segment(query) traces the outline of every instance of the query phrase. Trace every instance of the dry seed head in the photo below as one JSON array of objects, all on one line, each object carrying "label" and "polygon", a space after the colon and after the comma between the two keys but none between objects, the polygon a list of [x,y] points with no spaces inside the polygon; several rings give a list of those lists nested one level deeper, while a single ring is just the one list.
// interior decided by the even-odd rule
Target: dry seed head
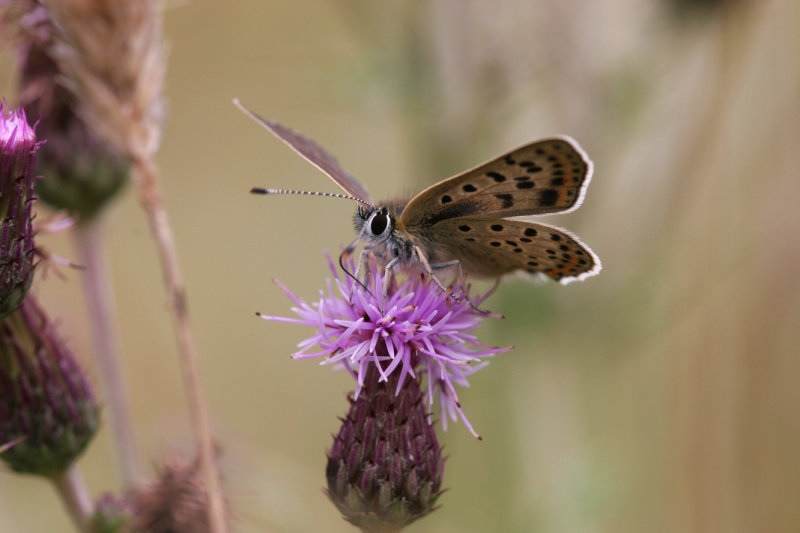
[{"label": "dry seed head", "polygon": [[37,134],[48,141],[39,152],[37,173],[45,178],[37,183],[36,191],[39,198],[56,209],[65,210],[78,219],[91,217],[107,204],[127,182],[128,174],[127,160],[112,149],[109,144],[100,140],[95,133],[76,112],[76,99],[72,92],[63,86],[59,65],[52,56],[54,27],[47,11],[41,4],[32,0],[25,0],[18,3],[15,10],[8,13],[8,20],[17,30],[16,48],[19,77],[19,98],[28,116],[38,118]]},{"label": "dry seed head", "polygon": [[61,81],[75,96],[78,113],[95,132],[117,152],[125,154],[132,160],[149,160],[158,147],[163,117],[163,103],[161,98],[164,74],[164,50],[161,29],[161,3],[153,0],[42,0],[53,25],[53,39],[51,55],[57,63],[62,76]]},{"label": "dry seed head", "polygon": [[132,517],[128,530],[135,532],[162,533],[210,533],[207,490],[199,471],[197,461],[190,461],[173,452],[158,470],[156,477],[135,491],[128,501]]}]

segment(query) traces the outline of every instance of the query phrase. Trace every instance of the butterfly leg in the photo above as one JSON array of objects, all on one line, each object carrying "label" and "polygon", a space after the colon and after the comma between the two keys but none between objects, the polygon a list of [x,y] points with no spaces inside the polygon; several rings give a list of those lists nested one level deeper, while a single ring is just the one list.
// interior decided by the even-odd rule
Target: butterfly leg
[{"label": "butterfly leg", "polygon": [[[457,268],[458,274],[457,280],[460,280],[463,276],[462,268],[460,262],[458,259],[442,263],[431,265],[426,256],[420,247],[414,245],[414,251],[422,264],[426,272],[443,292],[447,292],[448,290],[433,270],[443,270],[455,267]],[[457,303],[461,299],[451,294],[451,296]]]},{"label": "butterfly leg", "polygon": [[447,270],[455,268],[457,275],[453,282],[463,279],[463,272],[461,264],[459,260],[455,259],[447,262],[430,265],[432,269],[438,271]]},{"label": "butterfly leg", "polygon": [[[363,287],[368,291],[370,269],[366,266],[370,256],[374,255],[371,250],[363,249],[361,251],[353,273],[353,278]],[[366,276],[364,282],[360,281],[360,272],[363,265]],[[352,303],[353,293],[355,289],[355,285],[351,285],[350,293],[348,302]]]},{"label": "butterfly leg", "polygon": [[[371,251],[364,249],[362,249],[357,260],[353,274],[355,278],[360,279],[360,274],[362,266],[365,267],[365,271],[369,276],[369,269],[364,265],[366,265],[367,258]],[[370,283],[368,278],[364,280],[365,284]]]},{"label": "butterfly leg", "polygon": [[[451,261],[431,265],[432,270],[443,270],[455,268],[457,271],[457,275],[452,282],[453,284],[464,279],[463,270],[460,261],[456,259]],[[472,309],[483,314],[489,314],[490,312],[481,309],[477,306],[467,297],[467,301]],[[460,302],[461,299],[453,295],[454,300]],[[436,277],[431,274],[435,281]],[[495,287],[498,286],[496,282]]]},{"label": "butterfly leg", "polygon": [[[419,258],[425,269],[428,274],[443,291],[447,290],[441,281],[433,271],[438,271],[456,268],[457,272],[457,276],[453,283],[460,280],[463,280],[464,276],[462,267],[460,261],[456,259],[442,263],[430,264],[425,255],[419,247],[415,247],[415,252]],[[480,309],[468,299],[466,300],[474,310],[487,315],[489,312]],[[462,300],[454,295],[450,295],[457,303]]]},{"label": "butterfly leg", "polygon": [[400,257],[396,257],[390,261],[384,268],[383,293],[385,297],[388,293],[389,287],[393,278],[393,274],[392,270],[396,264],[400,261]]}]

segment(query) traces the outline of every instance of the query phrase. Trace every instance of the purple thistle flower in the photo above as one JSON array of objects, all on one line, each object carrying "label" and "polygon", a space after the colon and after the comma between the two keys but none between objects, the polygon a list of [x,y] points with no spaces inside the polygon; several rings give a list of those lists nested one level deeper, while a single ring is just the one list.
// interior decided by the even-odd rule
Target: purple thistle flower
[{"label": "purple thistle flower", "polygon": [[9,109],[0,101],[0,317],[7,316],[20,306],[31,283],[34,264],[34,254],[32,205],[34,198],[34,172],[36,164],[36,153],[41,143],[37,143],[35,131],[28,124],[24,111]]},{"label": "purple thistle flower", "polygon": [[408,377],[421,381],[424,375],[427,379],[426,401],[430,408],[438,397],[442,423],[446,430],[448,417],[455,421],[460,418],[473,435],[480,438],[462,411],[455,386],[468,386],[467,378],[488,364],[483,358],[507,351],[512,347],[494,348],[481,344],[473,333],[486,316],[500,317],[482,312],[475,308],[493,292],[469,299],[469,286],[459,282],[447,294],[426,276],[412,277],[402,282],[393,282],[384,296],[384,271],[372,261],[363,286],[349,276],[341,278],[329,257],[327,258],[334,278],[328,281],[327,294],[320,290],[320,300],[311,304],[296,296],[287,288],[276,282],[296,305],[292,310],[298,318],[259,315],[264,319],[306,325],[317,329],[316,333],[298,344],[300,350],[292,355],[298,359],[324,357],[322,364],[339,364],[356,378],[356,400],[364,386],[368,368],[376,368],[379,382],[386,382],[392,373],[399,372],[395,394],[399,393]]}]

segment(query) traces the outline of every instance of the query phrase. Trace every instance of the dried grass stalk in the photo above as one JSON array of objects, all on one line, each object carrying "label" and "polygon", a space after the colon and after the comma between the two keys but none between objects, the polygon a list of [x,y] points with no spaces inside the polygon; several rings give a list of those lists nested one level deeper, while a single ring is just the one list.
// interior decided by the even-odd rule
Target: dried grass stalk
[{"label": "dried grass stalk", "polygon": [[62,84],[74,94],[78,113],[90,128],[116,152],[127,156],[157,245],[173,311],[181,360],[199,452],[200,468],[209,493],[209,509],[211,532],[216,533],[227,531],[224,514],[224,502],[215,463],[209,418],[200,386],[196,354],[185,301],[185,293],[172,233],[157,177],[153,156],[160,143],[164,110],[162,93],[165,68],[165,52],[162,34],[162,3],[158,0],[40,0],[47,10],[54,29],[51,55],[58,63]]}]

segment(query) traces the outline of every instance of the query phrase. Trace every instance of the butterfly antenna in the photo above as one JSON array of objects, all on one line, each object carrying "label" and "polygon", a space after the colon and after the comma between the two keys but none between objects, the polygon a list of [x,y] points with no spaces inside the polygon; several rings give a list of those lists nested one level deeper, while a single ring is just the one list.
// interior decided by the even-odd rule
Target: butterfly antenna
[{"label": "butterfly antenna", "polygon": [[316,196],[339,198],[351,200],[356,202],[372,210],[376,208],[364,200],[352,196],[339,193],[317,192],[312,191],[292,190],[252,187],[249,192],[253,194],[269,195],[292,194]]}]

